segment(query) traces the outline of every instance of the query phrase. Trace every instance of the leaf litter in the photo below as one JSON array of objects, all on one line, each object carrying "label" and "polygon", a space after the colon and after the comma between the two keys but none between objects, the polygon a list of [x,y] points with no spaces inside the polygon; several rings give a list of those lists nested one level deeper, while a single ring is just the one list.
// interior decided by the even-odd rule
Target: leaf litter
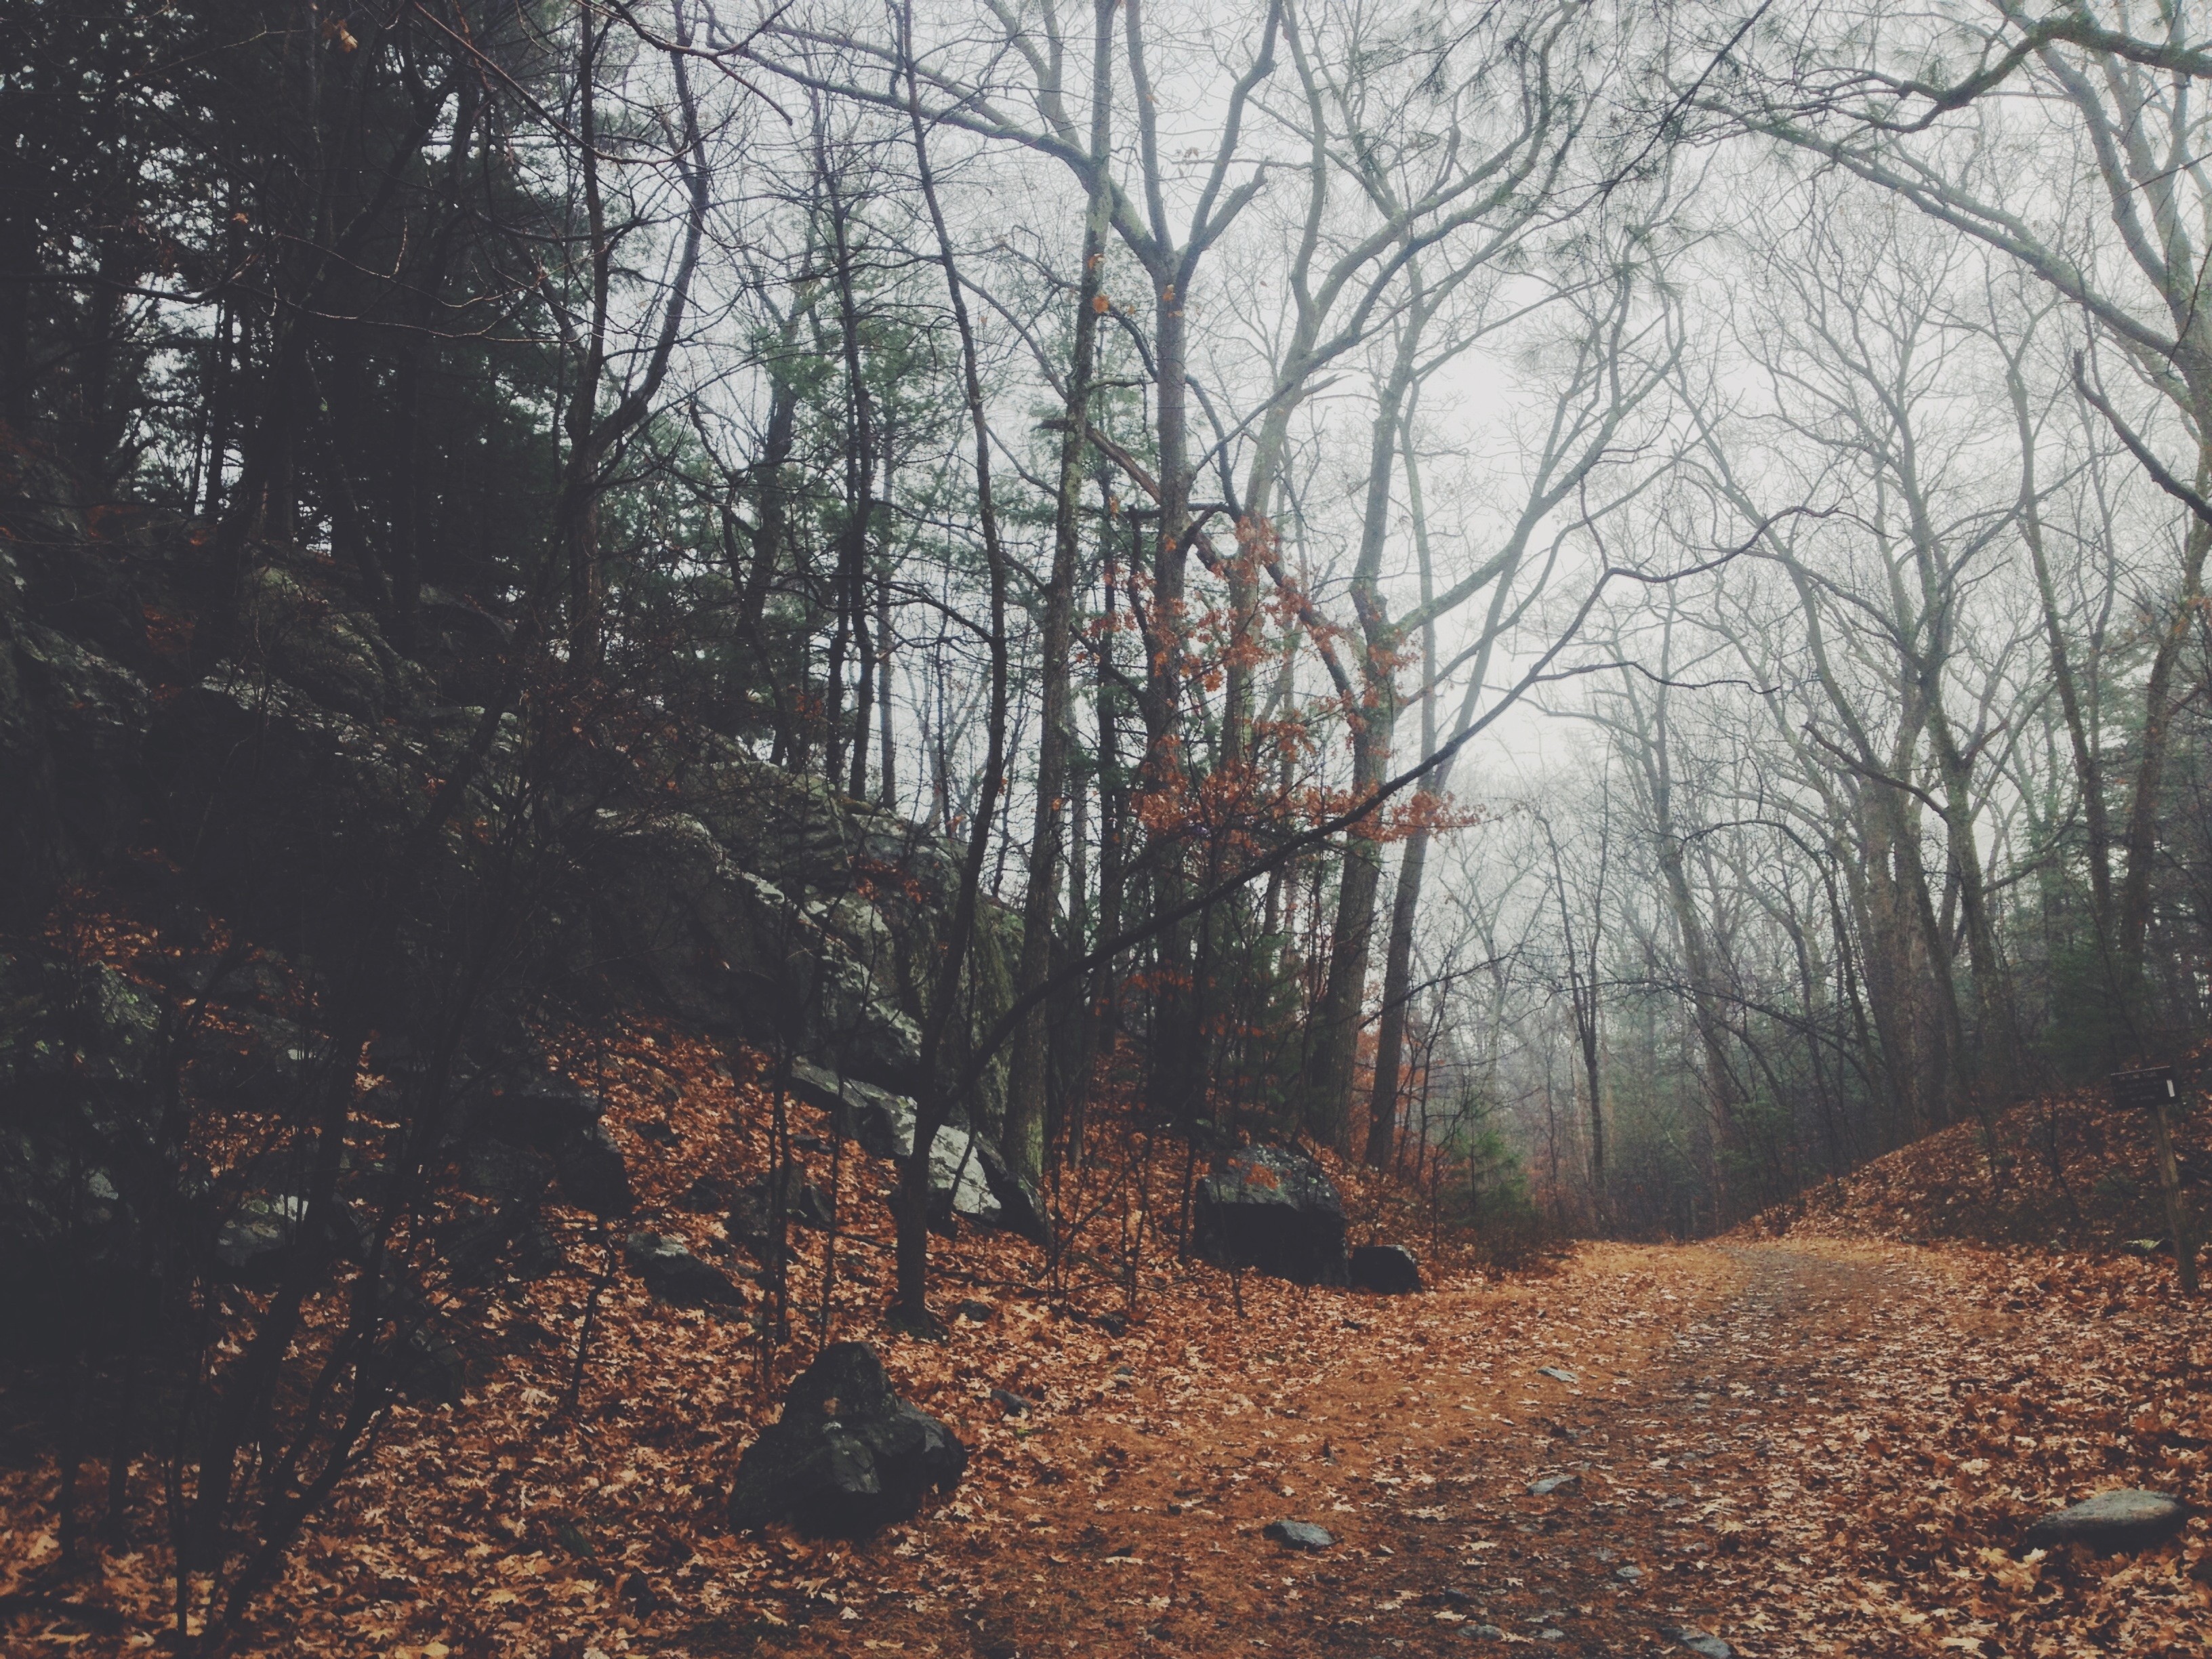
[{"label": "leaf litter", "polygon": [[[794,1235],[793,1337],[765,1373],[757,1321],[657,1304],[625,1273],[605,1292],[576,1412],[557,1409],[605,1234],[580,1211],[548,1211],[571,1273],[447,1293],[447,1323],[470,1334],[471,1384],[459,1404],[395,1406],[375,1454],[318,1518],[234,1645],[236,1652],[449,1656],[1162,1652],[1465,1652],[1474,1630],[1565,1652],[1647,1652],[1669,1632],[1716,1633],[1740,1653],[2202,1654],[2212,1620],[2212,1554],[2202,1515],[2164,1548],[2109,1559],[2019,1550],[2027,1524],[2051,1508],[2113,1486],[2150,1486],[2207,1509],[2203,1322],[2172,1295],[2170,1263],[2119,1252],[1945,1237],[1938,1185],[1966,1178],[1974,1153],[1961,1131],[1921,1143],[1717,1248],[1593,1244],[1516,1278],[1482,1269],[1464,1242],[1428,1233],[1413,1194],[1330,1158],[1356,1231],[1426,1246],[1429,1293],[1392,1299],[1229,1275],[1176,1257],[1182,1154],[1103,1110],[1063,1208],[1088,1217],[1053,1276],[1032,1245],[966,1228],[933,1244],[938,1306],[971,1305],[934,1341],[888,1329],[890,1165],[845,1147],[836,1161],[841,1218],[828,1334],[876,1342],[900,1391],[950,1422],[973,1453],[968,1480],[945,1504],[865,1543],[734,1535],[721,1517],[737,1457],[817,1342],[824,1236]],[[765,1060],[648,1022],[554,1036],[566,1069],[602,1092],[641,1195],[636,1217],[714,1260],[729,1251],[720,1222],[676,1202],[703,1175],[737,1183],[767,1168]],[[56,1551],[54,1461],[34,1449],[0,1473],[0,1604],[10,1650],[130,1653],[163,1641],[167,1559],[148,1475],[126,1538],[70,1583],[74,1613],[21,1596]],[[805,1173],[827,1188],[833,1171],[826,1123],[792,1105]],[[1291,1553],[1261,1534],[1285,1518],[1323,1525],[1328,1549]],[[2082,1146],[2124,1146],[2128,1124],[2090,1125]]]}]

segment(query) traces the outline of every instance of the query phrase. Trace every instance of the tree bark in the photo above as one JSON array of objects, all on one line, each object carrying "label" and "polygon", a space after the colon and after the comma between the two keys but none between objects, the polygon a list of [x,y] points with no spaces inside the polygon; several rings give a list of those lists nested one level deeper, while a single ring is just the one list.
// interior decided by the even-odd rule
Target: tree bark
[{"label": "tree bark", "polygon": [[[1094,170],[1082,245],[1055,508],[1054,559],[1046,592],[1041,647],[1042,706],[1039,756],[1021,944],[1013,986],[1018,995],[1042,986],[1051,969],[1060,890],[1066,792],[1072,743],[1071,702],[1073,612],[1079,542],[1081,494],[1089,441],[1089,410],[1109,198],[1105,185],[1110,137],[1111,55],[1114,0],[1095,0],[1091,151]],[[1041,1002],[1017,1034],[1010,1060],[1002,1151],[1012,1170],[1033,1184],[1042,1181],[1049,1066],[1048,1010]]]},{"label": "tree bark", "polygon": [[[1009,574],[992,491],[991,447],[977,348],[962,282],[929,159],[912,52],[912,0],[904,0],[898,13],[901,64],[919,183],[935,237],[959,341],[965,404],[974,442],[977,513],[988,579],[990,667],[986,761],[961,869],[953,913],[939,955],[920,1046],[921,1095],[917,1102],[915,1144],[900,1165],[893,1198],[896,1243],[896,1312],[908,1324],[928,1328],[927,1218],[932,1144],[958,1104],[961,1084],[945,1061],[945,1044],[956,1021],[964,1022],[968,1013],[960,994],[975,929],[982,873],[1004,780],[1009,683],[1006,610]],[[973,1033],[963,1032],[959,1059],[972,1065]]]}]

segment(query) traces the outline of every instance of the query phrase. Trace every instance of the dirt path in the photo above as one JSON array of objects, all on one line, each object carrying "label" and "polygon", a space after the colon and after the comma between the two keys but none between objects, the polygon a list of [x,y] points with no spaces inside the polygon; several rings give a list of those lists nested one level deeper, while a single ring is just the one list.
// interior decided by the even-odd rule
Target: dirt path
[{"label": "dirt path", "polygon": [[1356,1649],[1380,1636],[1389,1650],[1466,1652],[1486,1643],[1511,1645],[1531,1638],[1560,1654],[1649,1652],[1722,1635],[1740,1651],[1757,1652],[1773,1540],[1746,1519],[1800,1491],[1809,1474],[1803,1430],[1836,1395],[1853,1389],[1852,1365],[1869,1320],[1916,1294],[1893,1271],[1865,1261],[1778,1248],[1680,1253],[1673,1266],[1697,1288],[1670,1304],[1678,1317],[1626,1371],[1586,1364],[1571,1384],[1539,1375],[1510,1427],[1497,1425],[1472,1445],[1437,1447],[1429,1471],[1467,1498],[1425,1528],[1401,1528],[1393,1555],[1372,1557],[1364,1573],[1340,1576],[1343,1601],[1373,1604],[1360,1629],[1336,1624],[1330,1649]]},{"label": "dirt path", "polygon": [[[1315,1307],[1343,1308],[1337,1359],[1308,1379],[1285,1375],[1263,1328],[1254,1331],[1224,1412],[1200,1421],[1170,1376],[1121,1378],[1120,1413],[1078,1412],[1032,1431],[1052,1446],[1060,1477],[1008,1494],[997,1515],[969,1503],[973,1566],[940,1580],[938,1596],[881,1600],[843,1625],[842,1650],[974,1652],[992,1659],[1056,1653],[1463,1655],[1525,1644],[1558,1654],[1661,1653],[1711,1632],[1747,1656],[1798,1650],[1762,1639],[1777,1580],[1797,1571],[1771,1516],[1819,1474],[1823,1406],[1855,1388],[1854,1364],[1872,1326],[1928,1303],[1929,1286],[1868,1255],[1782,1248],[1589,1250],[1554,1280],[1424,1297],[1419,1306],[1317,1297]],[[1278,1518],[1316,1522],[1334,1536],[1327,1551],[1305,1554],[1267,1540],[1261,1528]],[[915,1540],[943,1560],[961,1558],[942,1521]]]},{"label": "dirt path", "polygon": [[[671,1391],[734,1382],[700,1315],[641,1317],[600,1363],[620,1382],[590,1422],[540,1449],[470,1423],[489,1479],[454,1470],[453,1425],[420,1413],[379,1471],[384,1483],[302,1549],[302,1580],[334,1606],[313,1638],[295,1613],[252,1654],[380,1653],[398,1659],[693,1659],[898,1653],[969,1659],[1277,1654],[1355,1659],[1504,1651],[1656,1657],[1729,1649],[1749,1659],[1825,1656],[2204,1658],[2212,1654],[2212,1428],[2185,1352],[2195,1317],[2154,1264],[2006,1258],[1845,1237],[1742,1248],[1586,1245],[1554,1273],[1502,1284],[1452,1279],[1419,1297],[1385,1298],[1247,1281],[1241,1315],[1218,1280],[1160,1274],[1127,1328],[1011,1293],[936,1341],[886,1345],[902,1389],[951,1422],[972,1451],[968,1476],[948,1504],[862,1543],[732,1534],[715,1519],[744,1423],[713,1430],[714,1405]],[[2035,1516],[2112,1486],[2176,1492],[2200,1512],[2184,1542],[2137,1558],[2022,1557],[2014,1547]],[[1320,1553],[1295,1552],[1266,1535],[1275,1521],[1316,1522],[1334,1536]],[[0,1547],[52,1548],[50,1494],[33,1493],[33,1533],[0,1532]],[[56,1623],[34,1650],[86,1639]],[[73,1650],[121,1654],[119,1634]]]}]

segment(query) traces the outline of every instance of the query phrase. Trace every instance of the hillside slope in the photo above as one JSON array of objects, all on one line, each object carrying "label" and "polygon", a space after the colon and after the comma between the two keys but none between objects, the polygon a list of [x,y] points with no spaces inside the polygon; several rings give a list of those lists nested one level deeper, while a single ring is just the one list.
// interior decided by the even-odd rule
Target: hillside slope
[{"label": "hillside slope", "polygon": [[[1911,1243],[1948,1238],[1982,1244],[2040,1246],[2093,1255],[2171,1246],[2148,1115],[2113,1106],[2103,1088],[2089,1087],[2023,1102],[1996,1120],[1998,1153],[1993,1172],[1978,1124],[1964,1121],[1929,1135],[1763,1214],[1746,1230],[1753,1233],[1891,1238]],[[2177,1070],[2183,1085],[2183,1107],[2172,1116],[2174,1150],[2201,1247],[2212,1212],[2212,1106],[2205,1103],[2202,1079],[2206,1055],[2199,1054]]]}]

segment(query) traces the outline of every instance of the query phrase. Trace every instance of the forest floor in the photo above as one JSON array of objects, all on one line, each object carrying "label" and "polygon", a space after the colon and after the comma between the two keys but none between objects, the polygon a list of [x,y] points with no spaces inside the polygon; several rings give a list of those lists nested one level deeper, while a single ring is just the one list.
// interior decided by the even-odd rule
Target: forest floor
[{"label": "forest floor", "polygon": [[[1295,1286],[1176,1261],[1170,1235],[1182,1159],[1120,1132],[1119,1208],[1101,1200],[1054,1285],[1026,1243],[967,1230],[934,1249],[946,1334],[924,1341],[885,1328],[886,1241],[857,1224],[826,1276],[820,1233],[799,1238],[799,1339],[763,1379],[757,1321],[659,1304],[626,1273],[606,1284],[578,1410],[557,1403],[608,1236],[581,1213],[552,1213],[572,1271],[455,1296],[445,1316],[473,1336],[469,1390],[458,1402],[396,1407],[369,1461],[317,1518],[230,1651],[422,1659],[707,1659],[723,1655],[1341,1655],[1350,1659],[1502,1650],[1640,1656],[1730,1650],[1741,1656],[2212,1654],[2212,1413],[2206,1315],[2174,1295],[2170,1259],[1973,1235],[1973,1161],[1952,1132],[1894,1154],[1820,1197],[1724,1241],[1692,1245],[1587,1244],[1524,1272],[1501,1275],[1427,1224],[1413,1194],[1336,1165],[1356,1234],[1424,1246],[1429,1290],[1401,1298]],[[967,1479],[942,1504],[862,1544],[733,1534],[722,1516],[735,1462],[799,1364],[825,1277],[834,1334],[875,1341],[899,1391],[948,1421],[971,1450]],[[0,1376],[0,1651],[123,1654],[169,1646],[159,1468],[142,1459],[125,1543],[58,1561],[57,1469],[27,1389]],[[696,1040],[643,1026],[587,1058],[638,1182],[639,1218],[714,1252],[721,1228],[676,1200],[702,1170],[734,1182],[759,1163],[760,1079]],[[2180,1540],[2135,1557],[2023,1553],[2027,1525],[2051,1509],[2116,1486],[2173,1492],[2197,1512]],[[808,1169],[865,1224],[890,1180],[890,1166],[808,1139]],[[1328,1549],[1292,1552],[1264,1534],[1279,1519],[1325,1527]]]},{"label": "forest floor", "polygon": [[[2127,1380],[2091,1370],[2094,1332],[2020,1307],[2011,1279],[1961,1252],[1817,1243],[1645,1249],[1592,1246],[1546,1281],[1429,1296],[1419,1314],[1331,1306],[1334,1357],[1314,1371],[1257,1338],[1238,1390],[1196,1401],[1176,1374],[1126,1378],[1109,1419],[1058,1424],[1045,1432],[1060,1462],[1084,1470],[1077,1494],[979,1494],[929,1529],[945,1561],[920,1597],[890,1597],[789,1644],[802,1652],[1458,1654],[1522,1644],[1566,1655],[1695,1651],[1698,1636],[1720,1636],[1737,1654],[2193,1654],[2212,1651],[2212,1557],[2201,1519],[2182,1543],[2136,1559],[2054,1559],[2014,1548],[2026,1522],[2063,1501],[2139,1480],[2204,1500],[2203,1413],[2181,1433]],[[2122,1288],[2105,1340],[2154,1340],[2167,1321],[2130,1316],[2136,1291],[2163,1311],[2155,1285]],[[1310,1519],[1334,1535],[1328,1551],[1306,1555],[1267,1541],[1261,1529],[1275,1518]],[[1539,1497],[1532,1486],[1565,1474],[1575,1479]]]}]

